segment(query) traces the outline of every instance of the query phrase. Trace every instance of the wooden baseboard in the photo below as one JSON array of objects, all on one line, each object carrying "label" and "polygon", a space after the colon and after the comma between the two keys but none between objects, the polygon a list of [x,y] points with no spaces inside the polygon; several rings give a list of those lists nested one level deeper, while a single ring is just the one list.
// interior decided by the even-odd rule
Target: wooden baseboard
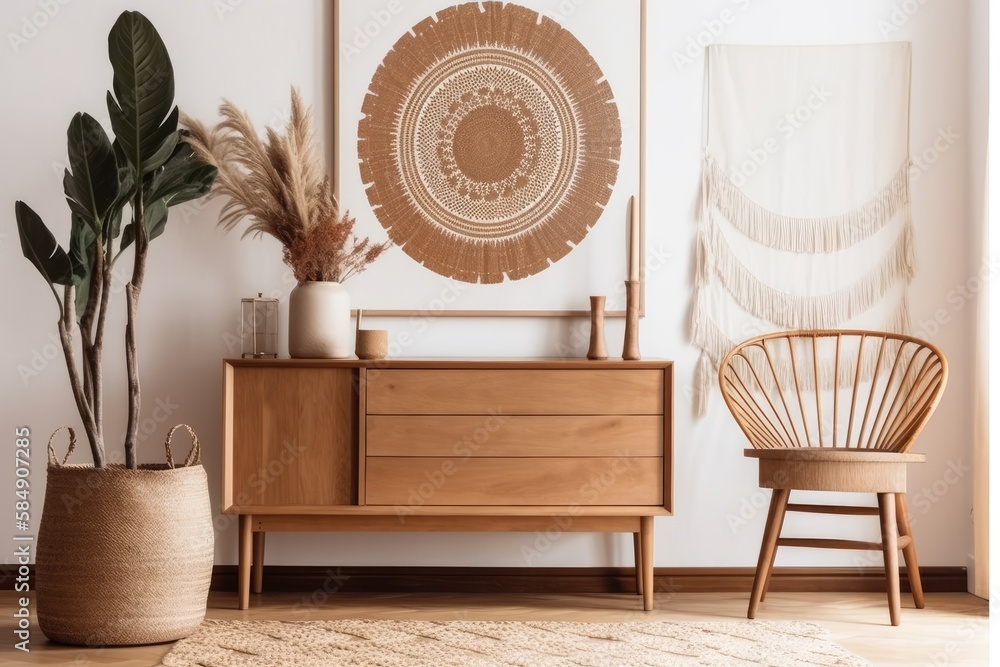
[{"label": "wooden baseboard", "polygon": [[[450,567],[320,567],[264,566],[264,590],[299,592],[320,590],[364,593],[405,592],[533,593],[548,594],[626,593],[635,591],[634,571],[630,568],[472,568]],[[776,568],[769,589],[774,592],[885,592],[884,570],[878,568]],[[655,568],[655,590],[662,593],[697,592],[750,592],[754,574],[754,568]],[[967,592],[967,572],[966,567],[921,567],[923,587],[926,592]],[[237,566],[216,566],[212,581],[212,590],[237,591]],[[905,571],[901,570],[901,589],[908,593],[909,583]]]},{"label": "wooden baseboard", "polygon": [[[634,593],[634,574],[631,568],[490,568],[432,567],[380,567],[264,566],[264,591],[310,592],[318,590],[366,593],[409,592],[530,593],[547,594]],[[881,568],[825,568],[776,568],[771,583],[771,592],[883,592],[886,586]],[[753,568],[655,568],[655,590],[659,593],[702,592],[727,592],[750,593],[754,572]],[[924,592],[967,592],[967,569],[959,566],[921,567]],[[233,565],[216,565],[213,572],[212,591],[237,591],[237,567]],[[16,568],[8,565],[0,567],[0,590],[14,590]],[[904,592],[910,590],[905,570],[900,571],[901,587]],[[29,576],[33,590],[34,571],[32,566]]]}]

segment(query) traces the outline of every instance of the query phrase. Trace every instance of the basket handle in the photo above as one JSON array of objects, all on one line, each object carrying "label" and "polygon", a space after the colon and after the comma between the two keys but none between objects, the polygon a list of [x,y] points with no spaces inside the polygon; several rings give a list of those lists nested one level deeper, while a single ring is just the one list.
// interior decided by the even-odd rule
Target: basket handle
[{"label": "basket handle", "polygon": [[181,467],[188,467],[201,463],[201,448],[200,441],[196,433],[190,425],[184,424],[178,424],[170,429],[165,441],[165,445],[166,461],[168,468],[173,469],[176,467],[172,455],[171,444],[172,438],[176,430],[182,427],[186,428],[192,440],[192,446]]},{"label": "basket handle", "polygon": [[[57,467],[61,467],[65,466],[72,453],[74,452],[77,442],[76,432],[72,427],[66,426],[62,426],[52,433],[48,441],[47,448],[48,462],[50,466]],[[64,430],[68,431],[69,435],[69,443],[67,451],[62,461],[60,463],[53,446],[53,441],[58,434]]]}]

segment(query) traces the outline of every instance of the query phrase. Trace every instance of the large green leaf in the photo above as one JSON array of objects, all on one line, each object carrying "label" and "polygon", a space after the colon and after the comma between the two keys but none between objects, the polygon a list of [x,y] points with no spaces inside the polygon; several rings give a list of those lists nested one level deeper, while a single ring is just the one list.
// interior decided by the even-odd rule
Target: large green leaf
[{"label": "large green leaf", "polygon": [[[144,191],[144,213],[147,238],[150,241],[163,234],[167,220],[168,207],[196,199],[209,193],[217,173],[217,169],[197,158],[189,144],[180,141],[176,146],[169,160],[160,167],[146,176]],[[135,241],[135,224],[131,223],[125,227],[122,236],[121,249],[123,250]]]},{"label": "large green leaf", "polygon": [[164,200],[157,200],[149,204],[145,209],[145,218],[147,234],[147,240],[151,241],[161,235],[165,230],[168,214],[167,206]]},{"label": "large green leaf", "polygon": [[71,210],[96,230],[101,228],[104,219],[119,193],[119,179],[118,168],[112,144],[100,123],[88,114],[78,112],[73,118],[67,131],[69,163],[72,171],[67,168],[64,179],[64,190]]},{"label": "large green leaf", "polygon": [[37,214],[24,201],[16,201],[15,208],[17,226],[23,254],[36,268],[50,285],[55,284],[68,285],[75,281],[69,256],[56,241],[54,236]]},{"label": "large green leaf", "polygon": [[89,300],[90,287],[95,259],[95,250],[100,252],[96,245],[96,235],[89,222],[77,215],[73,215],[70,241],[69,256],[74,277],[74,281],[77,285],[76,298],[76,313],[78,322],[82,319]]},{"label": "large green leaf", "polygon": [[177,144],[169,160],[159,169],[154,172],[144,193],[147,204],[163,198],[167,206],[172,206],[201,197],[209,192],[218,171],[215,167],[203,162],[195,156],[190,145],[182,141]]},{"label": "large green leaf", "polygon": [[126,163],[124,167],[120,167],[118,171],[119,192],[117,197],[106,213],[103,224],[103,239],[105,243],[118,237],[121,230],[122,211],[125,205],[130,202],[135,192],[136,186],[133,169]]},{"label": "large green leaf", "polygon": [[163,164],[170,156],[176,143],[177,111],[173,106],[174,90],[174,78],[171,62],[164,43],[150,21],[138,12],[125,11],[120,15],[108,37],[110,60],[114,71],[113,86],[114,96],[108,92],[108,107],[114,132],[128,161],[140,175]]}]

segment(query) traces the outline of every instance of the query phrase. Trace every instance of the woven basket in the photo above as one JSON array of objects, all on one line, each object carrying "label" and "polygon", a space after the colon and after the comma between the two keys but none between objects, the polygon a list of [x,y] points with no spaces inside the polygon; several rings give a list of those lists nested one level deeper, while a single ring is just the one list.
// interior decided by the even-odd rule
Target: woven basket
[{"label": "woven basket", "polygon": [[[173,641],[191,634],[204,618],[214,557],[214,532],[205,470],[200,464],[200,443],[188,426],[194,444],[183,466],[175,467],[169,448],[174,426],[167,438],[167,465],[141,465],[136,471],[114,464],[101,469],[82,465],[67,465],[55,458],[50,439],[48,476],[36,554],[37,617],[42,632],[52,641],[86,645],[133,645]],[[71,454],[76,437],[70,428]]]}]

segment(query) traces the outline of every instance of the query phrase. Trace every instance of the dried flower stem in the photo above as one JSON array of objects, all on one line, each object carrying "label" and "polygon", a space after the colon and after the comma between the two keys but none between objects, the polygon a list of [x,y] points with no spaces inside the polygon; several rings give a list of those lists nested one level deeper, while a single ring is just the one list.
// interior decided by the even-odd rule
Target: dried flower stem
[{"label": "dried flower stem", "polygon": [[181,119],[189,134],[186,138],[200,158],[216,166],[220,170],[211,196],[223,195],[230,198],[221,211],[219,224],[229,232],[247,218],[251,221],[242,236],[270,234],[284,245],[283,260],[292,268],[297,281],[342,281],[363,271],[388,248],[389,242],[377,244],[352,234],[356,220],[346,213],[342,216],[314,142],[311,110],[305,106],[298,91],[293,88],[291,94],[291,115],[283,135],[268,127],[262,140],[248,115],[227,100],[220,107],[221,123],[211,130],[189,116]]}]

